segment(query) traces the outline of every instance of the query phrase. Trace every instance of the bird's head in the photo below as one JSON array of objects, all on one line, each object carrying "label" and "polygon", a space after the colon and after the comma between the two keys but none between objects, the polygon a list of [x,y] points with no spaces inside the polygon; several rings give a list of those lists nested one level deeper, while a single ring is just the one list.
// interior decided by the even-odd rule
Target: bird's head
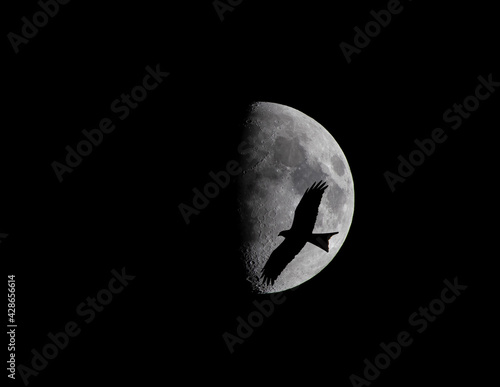
[{"label": "bird's head", "polygon": [[285,231],[281,231],[278,235],[279,236],[285,237],[286,238],[290,230],[283,230]]}]

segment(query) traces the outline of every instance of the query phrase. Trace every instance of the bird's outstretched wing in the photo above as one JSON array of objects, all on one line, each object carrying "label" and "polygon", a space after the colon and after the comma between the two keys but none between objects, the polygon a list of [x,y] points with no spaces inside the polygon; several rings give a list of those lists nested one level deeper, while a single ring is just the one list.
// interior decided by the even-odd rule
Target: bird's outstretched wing
[{"label": "bird's outstretched wing", "polygon": [[262,278],[265,284],[272,285],[277,278],[284,269],[295,257],[301,250],[306,243],[288,238],[287,238],[272,252],[262,271]]},{"label": "bird's outstretched wing", "polygon": [[315,183],[307,189],[297,207],[295,212],[291,230],[295,231],[298,233],[308,234],[313,232],[314,226],[317,218],[318,210],[324,190],[328,187],[325,182],[321,181],[319,183]]}]

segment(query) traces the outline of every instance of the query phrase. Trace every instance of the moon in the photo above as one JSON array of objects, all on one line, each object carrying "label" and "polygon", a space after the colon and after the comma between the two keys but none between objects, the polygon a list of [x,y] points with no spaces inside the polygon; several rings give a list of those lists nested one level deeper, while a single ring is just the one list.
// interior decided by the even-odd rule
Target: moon
[{"label": "moon", "polygon": [[[316,275],[330,263],[339,251],[349,232],[354,210],[354,189],[352,175],[346,158],[342,150],[331,134],[320,124],[300,111],[284,105],[267,102],[257,102],[250,105],[244,124],[239,163],[242,168],[238,181],[237,207],[239,216],[240,244],[240,253],[246,269],[246,280],[250,282],[253,291],[260,294],[279,292],[298,286]],[[272,285],[266,285],[261,278],[261,272],[273,250],[285,239],[278,235],[280,231],[289,229],[292,225],[295,209],[307,188],[321,180],[329,184],[322,199],[314,229],[314,233],[340,232],[329,240],[329,253],[309,243],[287,266]]]}]

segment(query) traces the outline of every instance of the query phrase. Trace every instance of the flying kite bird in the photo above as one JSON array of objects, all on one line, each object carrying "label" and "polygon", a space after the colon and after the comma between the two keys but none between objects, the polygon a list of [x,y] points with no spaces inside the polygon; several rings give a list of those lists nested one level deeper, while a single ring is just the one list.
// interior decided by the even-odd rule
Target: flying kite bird
[{"label": "flying kite bird", "polygon": [[283,236],[285,239],[271,254],[262,271],[261,277],[266,284],[273,284],[277,278],[284,269],[295,257],[300,252],[307,242],[311,243],[328,252],[329,248],[328,242],[330,238],[339,232],[314,234],[313,231],[315,225],[319,207],[324,191],[328,187],[325,182],[321,181],[319,183],[315,183],[307,189],[296,208],[291,228],[280,232],[278,236]]}]

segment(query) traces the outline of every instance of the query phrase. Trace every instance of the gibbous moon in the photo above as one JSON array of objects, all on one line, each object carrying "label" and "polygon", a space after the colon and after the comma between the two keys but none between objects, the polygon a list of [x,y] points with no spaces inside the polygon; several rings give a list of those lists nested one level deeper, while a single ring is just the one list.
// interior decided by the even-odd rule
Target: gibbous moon
[{"label": "gibbous moon", "polygon": [[[328,265],[336,255],[347,236],[352,220],[354,208],[354,189],[352,175],[347,161],[339,145],[328,131],[316,121],[296,109],[275,103],[258,102],[251,105],[244,127],[240,165],[244,168],[238,182],[238,209],[240,222],[241,240],[240,251],[246,267],[247,279],[256,293],[270,293],[282,291],[295,287],[312,278]],[[295,209],[307,188],[322,179],[329,185],[323,195],[313,233],[340,232],[329,240],[329,253],[308,243],[283,271],[272,285],[265,285],[260,276],[263,268],[272,252],[284,239],[278,233],[291,227]]]}]

